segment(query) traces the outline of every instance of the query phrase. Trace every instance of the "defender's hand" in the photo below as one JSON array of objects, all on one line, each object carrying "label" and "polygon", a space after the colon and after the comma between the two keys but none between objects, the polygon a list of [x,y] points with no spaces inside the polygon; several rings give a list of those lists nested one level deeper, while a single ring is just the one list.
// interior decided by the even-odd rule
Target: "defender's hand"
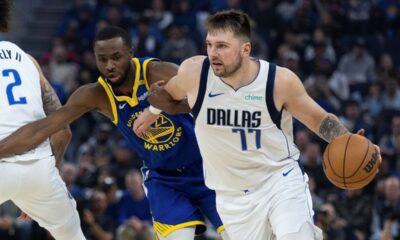
[{"label": "defender's hand", "polygon": [[138,117],[135,121],[133,125],[133,130],[138,137],[143,138],[143,133],[144,133],[150,129],[151,124],[152,124],[155,122],[159,115],[155,115],[149,111],[149,108],[146,108]]},{"label": "defender's hand", "polygon": [[164,88],[165,84],[165,80],[161,80],[152,84],[150,87],[148,98],[148,100],[152,106],[153,106],[159,109],[168,109],[170,106],[171,102],[175,102],[172,98]]}]

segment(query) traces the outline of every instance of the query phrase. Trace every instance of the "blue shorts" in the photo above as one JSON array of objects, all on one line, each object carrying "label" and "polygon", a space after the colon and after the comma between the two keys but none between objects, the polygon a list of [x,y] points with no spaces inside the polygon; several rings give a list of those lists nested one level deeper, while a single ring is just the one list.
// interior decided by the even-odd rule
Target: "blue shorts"
[{"label": "blue shorts", "polygon": [[206,229],[203,214],[210,220],[219,233],[223,230],[222,222],[217,212],[216,207],[215,192],[207,188],[204,183],[202,163],[196,163],[181,169],[173,170],[151,170],[144,168],[142,170],[145,178],[144,184],[146,188],[146,192],[153,218],[153,223],[155,231],[161,235],[166,236],[176,230],[191,226],[196,226],[196,234],[202,234]]}]

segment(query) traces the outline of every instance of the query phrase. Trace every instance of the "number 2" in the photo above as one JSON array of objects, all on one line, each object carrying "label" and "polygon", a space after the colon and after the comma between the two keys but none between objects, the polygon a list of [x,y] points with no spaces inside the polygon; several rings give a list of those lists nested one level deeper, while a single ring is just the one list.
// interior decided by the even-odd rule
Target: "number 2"
[{"label": "number 2", "polygon": [[21,78],[18,72],[14,69],[6,69],[2,71],[2,75],[5,77],[9,77],[11,73],[12,76],[13,75],[15,81],[7,85],[6,91],[9,104],[9,105],[20,104],[26,104],[27,102],[25,97],[20,97],[19,99],[15,99],[15,98],[12,91],[14,87],[22,85],[21,84]]},{"label": "number 2", "polygon": [[[231,132],[236,133],[238,132],[240,134],[242,149],[242,151],[246,151],[248,150],[247,146],[246,135],[245,129],[237,128],[235,128],[231,130],[233,131]],[[256,147],[257,149],[261,148],[261,130],[259,129],[247,129],[248,134],[255,133],[255,141]]]}]

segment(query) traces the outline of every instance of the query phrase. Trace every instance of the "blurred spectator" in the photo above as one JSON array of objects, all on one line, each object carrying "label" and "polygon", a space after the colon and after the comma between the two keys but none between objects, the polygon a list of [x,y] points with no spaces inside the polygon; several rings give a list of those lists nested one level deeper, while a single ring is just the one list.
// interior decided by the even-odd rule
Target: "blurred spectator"
[{"label": "blurred spectator", "polygon": [[166,30],[169,25],[173,23],[173,14],[169,11],[166,8],[165,0],[152,0],[151,3],[151,8],[146,10],[143,15],[147,17],[150,19],[150,23],[155,26],[161,31],[162,31]]},{"label": "blurred spectator", "polygon": [[318,188],[316,180],[313,175],[309,175],[309,180],[308,182],[311,196],[312,200],[313,208],[314,212],[319,210],[323,204],[324,202],[322,198],[318,195]]},{"label": "blurred spectator", "polygon": [[368,83],[375,81],[375,64],[373,59],[368,52],[366,48],[366,41],[362,38],[358,38],[351,52],[346,54],[340,59],[339,66],[339,70],[346,75],[349,80],[351,92],[360,91],[361,94],[365,93]]},{"label": "blurred spectator", "polygon": [[17,218],[21,212],[18,208],[14,203],[10,201],[6,201],[0,205],[0,239],[5,240],[28,240],[32,239],[31,236],[31,227],[32,221],[22,221]]},{"label": "blurred spectator", "polygon": [[74,198],[78,203],[84,200],[85,198],[85,194],[83,190],[75,183],[78,173],[78,169],[77,168],[74,164],[67,162],[63,162],[60,170],[60,174],[69,192]]},{"label": "blurred spectator", "polygon": [[395,78],[395,76],[389,76],[385,82],[385,87],[382,98],[383,105],[384,109],[389,110],[400,110],[400,90],[398,82],[398,79]]},{"label": "blurred spectator", "polygon": [[152,231],[151,225],[152,219],[151,217],[149,204],[144,192],[143,185],[142,187],[143,181],[142,176],[138,170],[132,170],[127,173],[126,178],[126,189],[123,194],[118,204],[118,223],[120,226],[117,231],[117,239],[125,240],[126,239],[151,240],[154,235]]},{"label": "blurred spectator", "polygon": [[348,20],[348,32],[352,34],[362,34],[366,33],[367,28],[367,23],[369,19],[372,1],[368,0],[348,0],[350,1],[346,1],[346,7]]},{"label": "blurred spectator", "polygon": [[399,169],[400,171],[400,115],[395,115],[391,120],[391,129],[389,134],[383,136],[380,141],[379,144],[381,151],[381,153],[387,156],[391,161],[389,161],[389,166],[390,164],[391,169]]},{"label": "blurred spectator", "polygon": [[280,2],[275,9],[276,12],[278,16],[283,23],[288,23],[292,21],[294,16],[295,16],[295,13],[298,9],[300,7],[301,1],[297,0],[282,0],[284,1],[280,1]]},{"label": "blurred spectator", "polygon": [[[377,200],[373,209],[372,229],[371,227],[372,233],[371,240],[377,240],[381,239],[383,229],[384,229],[385,220],[390,219],[393,213],[400,211],[400,179],[396,176],[391,176],[386,179],[384,183],[384,199]],[[395,238],[400,236],[399,234],[400,232],[398,228],[400,225],[394,224],[390,230],[390,234]]]},{"label": "blurred spectator", "polygon": [[380,56],[379,66],[377,68],[377,78],[379,82],[383,82],[385,80],[393,74],[396,73],[396,72],[392,56],[388,53],[385,53]]},{"label": "blurred spectator", "polygon": [[345,236],[345,228],[346,224],[345,220],[337,216],[335,207],[331,204],[330,203],[326,203],[321,206],[321,207],[316,213],[316,225],[320,228],[322,229],[324,235],[323,239],[332,240],[342,240],[346,239]]},{"label": "blurred spectator", "polygon": [[81,148],[86,147],[90,149],[94,155],[94,165],[100,169],[102,168],[106,168],[110,162],[111,158],[111,149],[113,149],[114,143],[110,137],[112,133],[112,127],[109,123],[100,123],[96,125],[94,135],[88,139],[88,141],[81,146]]},{"label": "blurred spectator", "polygon": [[299,150],[300,150],[301,154],[304,154],[306,150],[307,146],[310,142],[310,138],[311,131],[306,128],[302,128],[295,132],[295,143]]},{"label": "blurred spectator", "polygon": [[383,108],[382,99],[382,92],[381,87],[378,83],[374,83],[369,86],[369,88],[368,93],[364,100],[362,105],[362,109],[366,111],[368,115],[370,115],[374,120],[374,122],[379,121],[380,116],[379,116]]},{"label": "blurred spectator", "polygon": [[338,111],[340,107],[340,103],[333,93],[329,88],[327,75],[321,70],[316,69],[316,71],[314,72],[305,80],[304,85],[309,95],[323,108],[328,112],[334,113]]},{"label": "blurred spectator", "polygon": [[310,62],[311,62],[316,58],[321,58],[326,60],[331,63],[329,64],[335,65],[336,63],[336,53],[332,45],[326,36],[322,29],[316,28],[313,34],[313,36],[312,43],[306,46],[304,56],[305,61]]},{"label": "blurred spectator", "polygon": [[91,42],[95,35],[96,24],[97,20],[94,13],[94,6],[90,5],[87,1],[79,0],[75,0],[75,4],[72,9],[68,12],[62,21],[58,29],[58,36],[62,37],[66,33],[70,31],[77,31],[77,36],[78,34],[80,40],[84,46],[88,47],[90,42]]},{"label": "blurred spectator", "polygon": [[344,103],[344,106],[343,113],[339,118],[344,125],[349,131],[354,133],[361,129],[365,129],[365,135],[370,138],[372,139],[373,138],[373,134],[371,125],[368,123],[364,117],[364,115],[361,110],[360,104],[355,100],[349,100]]},{"label": "blurred spectator", "polygon": [[125,174],[132,169],[140,169],[143,164],[141,160],[138,157],[131,149],[128,142],[123,139],[121,139],[118,143],[113,150],[113,158],[109,167],[109,171],[110,175],[114,177],[116,181],[118,188],[123,189],[125,188]]},{"label": "blurred spectator", "polygon": [[99,184],[99,189],[104,192],[106,196],[107,206],[106,211],[105,209],[105,214],[115,220],[118,218],[118,202],[122,194],[118,187],[114,178],[110,176],[107,176],[101,180]]},{"label": "blurred spectator", "polygon": [[129,29],[130,28],[132,24],[131,23],[130,18],[124,18],[123,14],[123,10],[124,10],[123,6],[115,5],[109,5],[106,9],[106,13],[105,20],[111,25],[120,27],[125,29]]},{"label": "blurred spectator", "polygon": [[370,233],[369,229],[371,224],[372,216],[371,210],[373,206],[372,200],[369,196],[364,194],[362,189],[358,189],[354,190],[345,190],[340,196],[338,200],[333,203],[336,209],[338,216],[342,218],[346,222],[345,226],[346,230],[346,237],[343,239],[367,239]]},{"label": "blurred spectator", "polygon": [[64,89],[68,94],[75,90],[77,86],[77,75],[79,70],[79,66],[74,62],[68,61],[67,54],[67,50],[63,44],[58,44],[53,46],[53,47],[49,61],[49,66],[50,80],[57,83],[61,84],[64,88]]},{"label": "blurred spectator", "polygon": [[135,32],[133,32],[132,42],[135,47],[134,52],[135,50],[135,55],[142,57],[143,56],[155,56],[158,51],[160,43],[157,41],[159,41],[156,36],[156,35],[151,32],[150,20],[146,17],[142,17],[138,19],[137,23],[137,27]]},{"label": "blurred spectator", "polygon": [[328,81],[329,88],[331,89],[333,94],[342,102],[350,98],[350,83],[348,77],[340,71],[337,70],[333,72]]},{"label": "blurred spectator", "polygon": [[323,171],[322,164],[322,155],[321,148],[319,144],[315,142],[308,143],[305,152],[302,156],[301,160],[303,165],[304,170],[309,176],[313,176],[318,189],[322,189],[324,190],[328,189],[332,187],[332,185],[328,180],[325,175]]},{"label": "blurred spectator", "polygon": [[99,170],[95,164],[94,163],[94,150],[92,149],[87,145],[83,145],[79,151],[78,158],[78,176],[76,181],[78,186],[82,188],[92,188],[96,186],[97,179],[99,174]]},{"label": "blurred spectator", "polygon": [[198,50],[196,45],[194,41],[189,38],[185,36],[185,33],[182,27],[174,24],[169,27],[168,32],[168,38],[162,47],[159,54],[160,58],[166,61],[170,61],[179,64],[187,58],[196,54]]},{"label": "blurred spectator", "polygon": [[114,239],[115,223],[113,219],[105,214],[105,209],[106,211],[107,205],[106,196],[104,192],[96,190],[90,199],[88,208],[84,210],[82,218],[83,225],[82,227],[84,234],[87,239],[95,239],[110,240]]},{"label": "blurred spectator", "polygon": [[250,1],[250,5],[248,8],[248,13],[252,19],[256,22],[256,28],[255,30],[263,39],[268,40],[269,43],[274,43],[277,33],[277,29],[280,24],[278,18],[277,13],[274,8],[274,1],[268,0],[256,0]]}]

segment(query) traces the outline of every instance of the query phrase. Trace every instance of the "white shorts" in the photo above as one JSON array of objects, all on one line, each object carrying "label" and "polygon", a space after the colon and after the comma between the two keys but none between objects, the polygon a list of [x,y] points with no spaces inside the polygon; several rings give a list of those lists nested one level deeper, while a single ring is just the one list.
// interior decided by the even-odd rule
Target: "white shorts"
[{"label": "white shorts", "polygon": [[[253,189],[237,192],[216,192],[216,197],[217,209],[231,240],[261,240],[278,239],[287,234],[298,232],[303,224],[308,221],[313,224],[313,214],[311,196],[308,187],[308,178],[306,174],[303,175],[302,171],[297,162],[294,162],[273,175],[265,182]],[[311,235],[309,239],[315,239]]]},{"label": "white shorts", "polygon": [[82,240],[79,217],[76,208],[76,202],[69,193],[55,166],[55,160],[53,155],[43,159],[26,161],[12,162],[5,162],[0,160],[0,174],[1,178],[0,185],[0,204],[8,200],[12,200],[20,209],[26,213],[40,225],[50,231],[53,235],[62,236],[70,234],[62,231],[76,231],[75,239],[78,235]]}]

